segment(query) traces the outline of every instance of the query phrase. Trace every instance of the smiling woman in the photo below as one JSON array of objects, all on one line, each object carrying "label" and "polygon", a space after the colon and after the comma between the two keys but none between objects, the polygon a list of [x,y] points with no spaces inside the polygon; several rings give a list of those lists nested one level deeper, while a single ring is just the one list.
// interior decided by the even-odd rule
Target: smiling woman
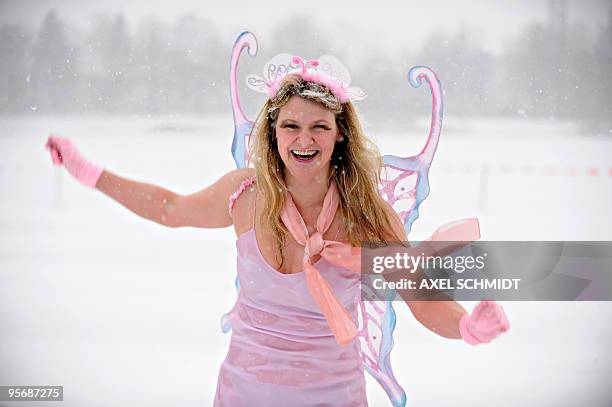
[{"label": "smiling woman", "polygon": [[[326,172],[326,177],[330,166],[321,166],[323,162],[329,163],[333,152],[335,142],[340,142],[341,136],[335,123],[335,118],[332,112],[316,103],[301,98],[297,96],[292,96],[283,109],[280,110],[279,117],[272,123],[277,139],[277,146],[282,159],[287,165],[295,167],[295,163],[288,159],[288,151],[299,164],[314,163],[317,170]],[[312,165],[293,168],[298,172],[300,168],[304,170],[313,169]],[[290,175],[294,172],[289,170]]]},{"label": "smiling woman", "polygon": [[377,192],[378,176],[382,162],[378,149],[363,133],[355,110],[351,102],[342,103],[331,89],[315,81],[307,81],[299,74],[290,74],[283,78],[274,96],[264,104],[254,126],[254,142],[251,160],[255,165],[261,200],[259,208],[262,229],[269,230],[277,249],[269,253],[280,270],[284,264],[301,264],[299,246],[296,261],[291,252],[285,253],[287,231],[280,217],[288,191],[293,199],[311,234],[324,198],[331,184],[337,186],[339,197],[338,211],[341,219],[342,238],[356,247],[364,240],[405,240],[405,235],[399,218]]},{"label": "smiling woman", "polygon": [[265,405],[302,405],[367,406],[364,372],[356,326],[360,288],[360,253],[357,247],[364,240],[406,240],[401,221],[379,194],[377,189],[381,158],[375,146],[365,137],[350,101],[341,102],[338,94],[314,78],[305,79],[303,75],[291,74],[283,78],[262,108],[253,128],[250,162],[254,162],[255,170],[245,174],[247,181],[233,198],[230,211],[238,237],[238,274],[241,282],[241,290],[231,316],[232,334],[229,353],[220,370],[215,405],[242,405],[245,400],[256,400]]},{"label": "smiling woman", "polygon": [[[334,57],[326,56],[306,62],[297,56],[289,58],[298,71],[279,76],[271,83],[254,80],[255,85],[267,92],[268,96],[252,129],[251,163],[255,166],[228,172],[212,185],[190,195],[181,195],[160,187],[122,178],[84,159],[70,140],[55,136],[48,137],[47,146],[56,165],[63,164],[72,175],[84,184],[98,189],[140,216],[170,227],[188,226],[210,228],[234,226],[237,238],[240,291],[230,316],[232,333],[228,354],[220,368],[214,406],[273,405],[307,406],[322,405],[362,407],[368,405],[365,389],[364,358],[359,339],[358,314],[360,303],[360,244],[365,241],[405,241],[406,237],[400,218],[378,192],[382,159],[375,145],[364,134],[351,100],[366,97],[359,88],[348,88],[347,81],[337,80],[317,68],[343,67]],[[473,344],[488,341],[509,328],[501,307],[494,304],[478,305],[474,320],[456,302],[436,303],[432,301],[427,304],[408,303],[417,320],[440,335],[451,338],[462,338]],[[367,367],[384,368],[375,375],[396,407],[405,405],[406,396],[391,372],[388,359],[381,363],[377,360]]]}]

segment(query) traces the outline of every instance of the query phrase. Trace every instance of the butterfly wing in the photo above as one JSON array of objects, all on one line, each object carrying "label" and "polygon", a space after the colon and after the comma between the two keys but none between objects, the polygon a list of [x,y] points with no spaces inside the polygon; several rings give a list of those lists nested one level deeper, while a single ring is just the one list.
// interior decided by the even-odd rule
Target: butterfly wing
[{"label": "butterfly wing", "polygon": [[[241,106],[238,93],[237,80],[237,67],[240,56],[243,50],[247,47],[250,56],[254,57],[257,52],[257,41],[255,37],[252,33],[245,31],[239,35],[234,44],[231,57],[230,74],[230,89],[234,123],[234,133],[231,150],[237,168],[243,168],[247,166],[248,162],[250,134],[254,123],[248,119],[244,113]],[[235,315],[235,306],[221,317],[221,329],[226,334],[232,327],[232,321]],[[237,293],[240,288],[240,283],[238,274],[235,279],[235,284]]]},{"label": "butterfly wing", "polygon": [[[408,77],[412,87],[418,87],[424,79],[429,85],[432,95],[433,102],[431,126],[427,141],[420,153],[411,157],[400,157],[386,154],[383,158],[384,164],[379,187],[380,194],[393,208],[398,214],[403,222],[406,233],[410,232],[412,224],[418,216],[418,208],[429,193],[429,185],[428,174],[438,142],[441,128],[442,112],[442,96],[440,84],[432,70],[423,66],[416,66],[409,71]],[[390,358],[390,354],[393,347],[393,334],[397,317],[392,302],[396,291],[388,289],[383,294],[383,299],[379,290],[374,290],[371,284],[371,277],[365,274],[362,278],[362,296],[359,308],[361,354],[364,367],[381,385],[395,407],[406,406],[406,394],[393,375]]]},{"label": "butterfly wing", "polygon": [[399,215],[404,225],[406,233],[410,232],[412,224],[419,214],[418,210],[420,205],[430,192],[429,181],[429,171],[439,140],[443,114],[441,86],[434,72],[429,68],[422,66],[416,66],[409,71],[408,78],[413,87],[419,87],[424,80],[428,83],[432,96],[432,110],[430,132],[425,145],[419,154],[409,157],[400,157],[392,155],[383,156],[384,166],[381,176],[380,192],[383,197],[394,209]]},{"label": "butterfly wing", "polygon": [[239,35],[234,44],[232,52],[230,70],[230,89],[234,123],[234,135],[232,143],[231,152],[237,167],[242,168],[246,167],[248,163],[248,152],[251,130],[254,124],[246,116],[241,106],[238,93],[237,78],[237,67],[240,56],[243,50],[247,47],[250,56],[254,57],[257,52],[257,40],[253,34],[245,31]]},{"label": "butterfly wing", "polygon": [[[236,314],[235,312],[236,302],[230,311],[222,315],[221,322],[221,328],[223,333],[229,332],[232,328],[232,322]],[[235,285],[237,294],[240,289],[240,283],[238,274],[235,279]]]},{"label": "butterfly wing", "polygon": [[387,290],[383,293],[373,288],[371,275],[362,274],[362,297],[358,308],[360,352],[364,368],[383,387],[394,407],[404,407],[406,403],[406,394],[395,378],[392,369],[390,358],[390,354],[393,347],[393,334],[396,322],[396,314],[393,308],[392,300],[395,295],[394,290]]}]

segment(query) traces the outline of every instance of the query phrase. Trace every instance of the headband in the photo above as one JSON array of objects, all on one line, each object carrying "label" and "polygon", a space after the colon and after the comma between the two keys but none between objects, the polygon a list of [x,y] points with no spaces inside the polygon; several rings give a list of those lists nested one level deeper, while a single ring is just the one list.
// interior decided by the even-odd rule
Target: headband
[{"label": "headband", "polygon": [[302,77],[305,81],[317,83],[327,88],[342,104],[352,100],[362,100],[367,96],[361,88],[349,86],[351,81],[350,74],[338,58],[330,55],[324,55],[316,59],[305,60],[298,56],[294,56],[285,53],[277,55],[267,62],[263,70],[263,77],[249,74],[246,79],[247,86],[253,90],[262,93],[266,93],[270,100],[274,98],[280,88],[283,79],[290,74],[296,74]]}]

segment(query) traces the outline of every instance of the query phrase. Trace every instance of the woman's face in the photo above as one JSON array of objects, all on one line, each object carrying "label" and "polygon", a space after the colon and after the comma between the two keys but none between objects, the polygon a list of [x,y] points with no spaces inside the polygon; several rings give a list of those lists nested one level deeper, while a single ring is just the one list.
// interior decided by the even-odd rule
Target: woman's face
[{"label": "woman's face", "polygon": [[280,108],[276,124],[276,135],[278,152],[289,173],[294,176],[302,178],[309,178],[321,175],[326,181],[330,162],[336,141],[339,136],[334,113],[317,103],[306,100],[298,96],[292,96],[286,104]]}]

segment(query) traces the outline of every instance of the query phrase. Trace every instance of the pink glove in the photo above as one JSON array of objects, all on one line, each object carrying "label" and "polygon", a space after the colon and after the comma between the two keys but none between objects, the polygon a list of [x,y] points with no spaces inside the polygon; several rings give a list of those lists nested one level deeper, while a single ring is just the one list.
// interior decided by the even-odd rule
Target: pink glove
[{"label": "pink glove", "polygon": [[55,165],[59,165],[63,164],[67,171],[83,184],[93,188],[96,184],[104,169],[88,161],[79,153],[73,142],[68,139],[51,134],[48,139],[45,148],[50,150],[52,160]]},{"label": "pink glove", "polygon": [[460,320],[459,327],[462,338],[469,344],[474,345],[489,342],[501,333],[509,330],[510,326],[502,306],[492,301],[481,301],[474,309],[471,315],[466,313]]}]

